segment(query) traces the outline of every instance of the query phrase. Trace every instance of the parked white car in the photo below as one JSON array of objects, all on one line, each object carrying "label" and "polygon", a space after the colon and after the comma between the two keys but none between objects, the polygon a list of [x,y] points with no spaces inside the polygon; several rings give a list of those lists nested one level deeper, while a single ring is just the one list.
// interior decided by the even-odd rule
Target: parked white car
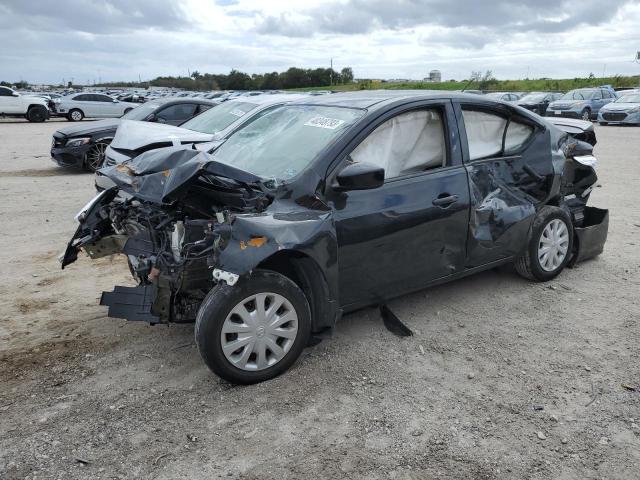
[{"label": "parked white car", "polygon": [[65,117],[71,121],[79,121],[86,117],[95,118],[118,118],[139,105],[140,104],[120,101],[104,94],[94,93],[77,93],[68,95],[54,101],[55,109],[54,114]]},{"label": "parked white car", "polygon": [[47,99],[35,96],[23,95],[8,87],[0,86],[0,116],[7,116],[24,117],[31,122],[42,122],[49,118],[50,114],[49,112]]}]

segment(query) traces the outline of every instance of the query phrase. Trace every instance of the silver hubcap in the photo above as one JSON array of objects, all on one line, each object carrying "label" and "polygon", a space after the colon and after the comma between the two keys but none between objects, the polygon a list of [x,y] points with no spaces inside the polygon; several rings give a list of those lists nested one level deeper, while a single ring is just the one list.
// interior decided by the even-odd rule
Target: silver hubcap
[{"label": "silver hubcap", "polygon": [[223,324],[221,334],[221,344],[225,356],[230,363],[241,370],[256,371],[265,369],[274,365],[284,358],[293,345],[298,332],[298,318],[295,309],[287,299],[279,294],[266,292],[250,296],[238,303],[227,316]]},{"label": "silver hubcap", "polygon": [[76,111],[73,111],[71,115],[73,120],[80,121],[82,117],[80,112]]},{"label": "silver hubcap", "polygon": [[94,170],[100,168],[103,163],[105,158],[105,154],[108,144],[104,143],[97,143],[87,154],[87,164]]},{"label": "silver hubcap", "polygon": [[588,111],[585,111],[582,116],[583,120],[588,120],[590,119],[590,115]]},{"label": "silver hubcap", "polygon": [[549,272],[556,270],[563,262],[567,254],[569,243],[569,233],[566,225],[561,219],[552,219],[545,227],[539,240],[538,253],[538,257],[539,263],[542,269]]}]

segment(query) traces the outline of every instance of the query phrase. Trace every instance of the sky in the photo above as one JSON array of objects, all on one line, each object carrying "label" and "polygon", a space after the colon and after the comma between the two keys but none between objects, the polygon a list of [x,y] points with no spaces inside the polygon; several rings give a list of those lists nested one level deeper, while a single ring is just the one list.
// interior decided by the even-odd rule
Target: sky
[{"label": "sky", "polygon": [[543,78],[570,78],[589,75],[640,74],[640,65],[633,61],[640,46],[640,0],[518,0],[325,0],[321,1],[247,0],[0,0],[0,80],[36,83],[56,83],[72,80],[76,83],[147,80],[160,76],[186,75],[190,72],[227,73],[233,68],[249,73],[280,72],[292,66],[304,68],[328,67],[332,57],[335,70],[351,66],[356,78],[394,78],[423,79],[431,69],[440,69],[443,79],[465,80],[471,72],[491,70],[497,79]]}]

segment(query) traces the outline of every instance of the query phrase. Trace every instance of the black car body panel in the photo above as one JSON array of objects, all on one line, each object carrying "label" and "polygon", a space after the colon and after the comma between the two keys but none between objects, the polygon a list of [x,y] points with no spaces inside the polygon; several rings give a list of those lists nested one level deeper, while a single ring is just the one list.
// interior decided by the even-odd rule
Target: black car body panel
[{"label": "black car body panel", "polygon": [[[374,92],[311,98],[299,104],[360,108],[365,114],[291,181],[279,183],[216,161],[215,155],[183,147],[147,152],[126,163],[100,170],[116,183],[79,215],[80,224],[62,259],[63,267],[75,261],[81,248],[94,258],[119,252],[128,255],[131,269],[141,285],[117,290],[103,297],[103,304],[110,305],[110,315],[154,323],[193,320],[204,296],[218,281],[230,284],[260,268],[276,270],[295,280],[309,298],[315,331],[333,325],[342,312],[384,302],[390,298],[511,261],[525,250],[536,213],[545,205],[556,205],[570,212],[576,229],[585,228],[573,257],[581,259],[599,253],[606,238],[605,216],[591,213],[585,205],[597,178],[593,169],[574,160],[574,155],[590,155],[592,146],[578,141],[534,114],[475,96],[395,92]],[[439,111],[445,121],[445,159],[442,167],[393,178],[375,189],[345,191],[335,187],[337,175],[351,162],[349,154],[378,126],[395,115],[426,108]],[[500,153],[472,161],[463,119],[464,109],[493,111],[531,127],[532,135],[515,151],[507,153],[503,143]],[[115,198],[119,189],[128,194],[125,201]]]},{"label": "black car body panel", "polygon": [[[72,167],[81,168],[85,167],[87,152],[99,142],[110,143],[114,137],[122,119],[103,119],[105,120],[81,122],[64,127],[56,131],[53,135],[51,151],[51,159],[62,167]],[[187,108],[183,116],[172,116],[168,119],[161,122],[174,125],[181,124],[208,109],[218,104],[218,102],[202,99],[182,99],[169,98],[156,100],[134,110],[132,114],[137,114],[139,109],[144,109],[144,115],[138,121],[158,122],[163,112],[167,112],[171,108]],[[73,140],[89,139],[81,145],[73,145]]]}]

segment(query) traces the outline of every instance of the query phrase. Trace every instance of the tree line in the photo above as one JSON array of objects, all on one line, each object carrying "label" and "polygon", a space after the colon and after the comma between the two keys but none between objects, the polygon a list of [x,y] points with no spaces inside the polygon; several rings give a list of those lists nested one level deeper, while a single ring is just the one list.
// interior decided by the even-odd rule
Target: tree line
[{"label": "tree line", "polygon": [[317,87],[336,85],[344,85],[352,83],[354,79],[352,68],[346,67],[339,72],[329,68],[304,69],[292,67],[283,72],[274,72],[262,74],[248,74],[234,69],[228,74],[219,74],[201,73],[197,71],[192,72],[190,76],[161,76],[147,82],[113,82],[103,83],[95,86],[114,87],[136,87],[145,88],[149,86],[176,88],[199,91],[218,90],[272,90]]}]

